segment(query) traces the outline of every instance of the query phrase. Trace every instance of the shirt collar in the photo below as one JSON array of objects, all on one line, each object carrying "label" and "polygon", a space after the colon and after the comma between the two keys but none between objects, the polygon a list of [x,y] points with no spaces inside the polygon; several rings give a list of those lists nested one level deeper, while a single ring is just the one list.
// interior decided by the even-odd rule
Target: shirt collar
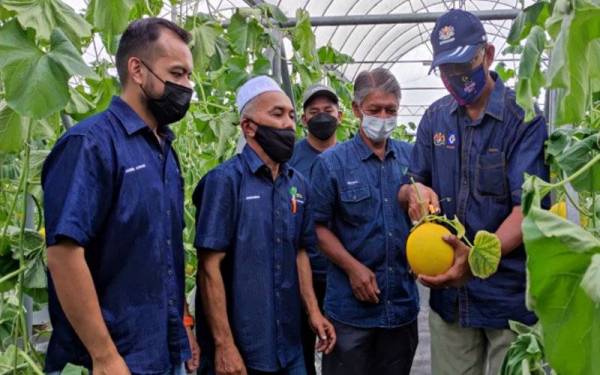
[{"label": "shirt collar", "polygon": [[[253,174],[257,174],[260,171],[268,168],[266,165],[253,149],[246,143],[241,153],[242,158],[246,161],[250,170]],[[293,169],[289,167],[287,162],[280,164],[280,173],[290,176],[293,174]]]},{"label": "shirt collar", "polygon": [[[117,96],[114,96],[109,107],[109,111],[114,114],[126,131],[129,136],[143,130],[150,131],[150,129],[143,120],[124,100]],[[164,135],[167,141],[171,141],[176,137],[168,125],[166,125],[159,128],[159,134]]]},{"label": "shirt collar", "polygon": [[[503,120],[504,104],[504,98],[505,86],[502,80],[495,71],[490,71],[490,73],[495,82],[494,88],[490,95],[490,97],[486,106],[485,114],[489,115],[501,121]],[[459,107],[457,102],[453,99],[449,109],[451,114],[455,112]]]},{"label": "shirt collar", "polygon": [[[356,134],[353,139],[356,149],[361,160],[366,160],[374,154],[374,153],[367,145],[362,138],[359,130]],[[386,159],[389,156],[396,157],[394,149],[390,147],[390,143],[391,137],[386,142],[386,148],[385,155]]]}]

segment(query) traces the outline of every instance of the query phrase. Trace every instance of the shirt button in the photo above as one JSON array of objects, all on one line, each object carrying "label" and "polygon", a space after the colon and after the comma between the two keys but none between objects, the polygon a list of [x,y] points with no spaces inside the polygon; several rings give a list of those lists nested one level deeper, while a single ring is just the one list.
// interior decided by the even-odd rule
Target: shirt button
[{"label": "shirt button", "polygon": [[280,213],[279,210],[276,210],[275,213],[276,216],[279,216]]},{"label": "shirt button", "polygon": [[160,152],[158,155],[158,156],[160,160],[163,160],[164,157],[163,156]]},{"label": "shirt button", "polygon": [[170,268],[168,268],[168,275],[171,276],[173,275],[173,270]]},{"label": "shirt button", "polygon": [[393,236],[393,233],[392,232],[388,232],[388,236],[391,237]]},{"label": "shirt button", "polygon": [[281,268],[280,264],[277,264],[276,267],[277,270],[280,270]]},{"label": "shirt button", "polygon": [[281,239],[279,238],[277,238],[276,241],[277,243],[281,243]]},{"label": "shirt button", "polygon": [[391,304],[391,301],[389,300],[387,300],[387,304]]},{"label": "shirt button", "polygon": [[168,246],[169,245],[170,247],[171,243],[171,240],[168,239],[166,242]]},{"label": "shirt button", "polygon": [[384,202],[388,202],[388,198],[384,198]]},{"label": "shirt button", "polygon": [[392,267],[388,267],[389,272],[393,272],[393,268]]},{"label": "shirt button", "polygon": [[169,299],[168,303],[171,307],[172,306],[175,304],[175,301],[172,299]]},{"label": "shirt button", "polygon": [[170,209],[166,211],[166,213],[169,217],[171,214],[171,210]]},{"label": "shirt button", "polygon": [[276,297],[279,298],[280,297],[280,293],[278,292],[276,292]]},{"label": "shirt button", "polygon": [[467,185],[467,180],[465,179],[463,179],[463,185]]},{"label": "shirt button", "polygon": [[276,321],[277,326],[278,325],[280,325],[280,321],[278,318]]}]

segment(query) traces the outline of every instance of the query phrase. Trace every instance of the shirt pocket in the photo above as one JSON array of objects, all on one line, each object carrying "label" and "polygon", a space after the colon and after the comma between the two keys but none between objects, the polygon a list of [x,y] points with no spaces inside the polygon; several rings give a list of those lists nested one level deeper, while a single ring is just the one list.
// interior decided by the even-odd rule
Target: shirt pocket
[{"label": "shirt pocket", "polygon": [[359,186],[340,191],[340,196],[341,209],[344,220],[355,225],[370,221],[371,209],[370,210],[371,198],[371,194],[368,186]]},{"label": "shirt pocket", "polygon": [[506,168],[506,164],[503,151],[490,153],[482,154],[478,156],[475,179],[476,179],[477,192],[482,196],[497,197],[502,197],[506,196],[507,187]]}]

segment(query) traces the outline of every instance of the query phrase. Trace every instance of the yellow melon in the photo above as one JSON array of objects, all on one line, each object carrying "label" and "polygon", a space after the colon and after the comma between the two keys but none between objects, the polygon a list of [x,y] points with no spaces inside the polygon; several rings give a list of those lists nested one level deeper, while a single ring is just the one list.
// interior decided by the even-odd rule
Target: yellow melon
[{"label": "yellow melon", "polygon": [[450,231],[441,225],[429,222],[420,225],[411,232],[408,238],[406,248],[408,262],[413,272],[420,275],[436,276],[445,272],[452,266],[454,257],[454,252],[451,246],[444,241],[443,237],[447,235],[452,235]]}]

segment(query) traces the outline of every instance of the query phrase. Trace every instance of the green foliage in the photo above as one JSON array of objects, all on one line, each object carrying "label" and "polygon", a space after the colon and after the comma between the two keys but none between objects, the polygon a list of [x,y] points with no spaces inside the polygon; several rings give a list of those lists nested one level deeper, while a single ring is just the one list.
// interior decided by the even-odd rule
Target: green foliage
[{"label": "green foliage", "polygon": [[477,231],[472,248],[469,254],[468,260],[471,271],[474,276],[484,279],[489,277],[494,274],[497,270],[501,255],[501,242],[495,234],[484,231]]},{"label": "green foliage", "polygon": [[526,326],[518,322],[510,321],[509,323],[512,330],[518,334],[517,338],[510,346],[507,354],[503,362],[500,375],[547,375],[547,365],[544,360],[545,356],[541,330],[541,326],[539,324],[532,327]]},{"label": "green foliage", "polygon": [[592,374],[600,365],[600,358],[597,354],[600,349],[600,306],[592,300],[581,285],[584,276],[592,263],[592,257],[600,253],[600,240],[579,226],[545,210],[540,207],[541,199],[553,186],[534,177],[528,177],[524,185],[523,209],[526,216],[523,223],[523,235],[528,255],[527,259],[529,303],[539,317],[542,325],[546,356],[552,367],[558,374]]},{"label": "green foliage", "polygon": [[69,100],[68,81],[73,75],[91,77],[95,74],[83,61],[79,52],[59,28],[52,31],[50,45],[47,51],[39,47],[19,25],[15,20],[5,23],[0,29],[0,53],[5,57],[0,62],[0,69],[3,75],[5,90],[5,99],[9,106],[21,115],[38,119],[45,117],[63,108]]}]

